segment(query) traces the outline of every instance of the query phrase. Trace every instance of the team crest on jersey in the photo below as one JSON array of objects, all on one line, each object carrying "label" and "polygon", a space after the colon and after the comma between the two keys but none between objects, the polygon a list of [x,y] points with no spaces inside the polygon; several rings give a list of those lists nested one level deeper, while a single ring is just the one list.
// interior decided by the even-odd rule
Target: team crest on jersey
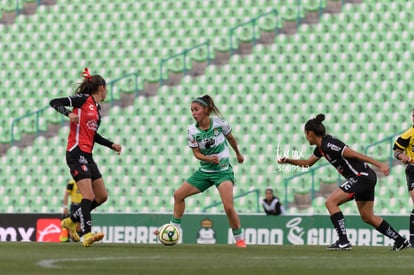
[{"label": "team crest on jersey", "polygon": [[89,120],[86,124],[88,129],[95,131],[97,131],[98,127],[97,121],[95,120]]},{"label": "team crest on jersey", "polygon": [[85,165],[81,165],[82,170],[85,172],[89,171],[88,170],[88,167]]},{"label": "team crest on jersey", "polygon": [[218,136],[219,134],[219,132],[217,128],[214,128],[213,132],[214,136]]}]

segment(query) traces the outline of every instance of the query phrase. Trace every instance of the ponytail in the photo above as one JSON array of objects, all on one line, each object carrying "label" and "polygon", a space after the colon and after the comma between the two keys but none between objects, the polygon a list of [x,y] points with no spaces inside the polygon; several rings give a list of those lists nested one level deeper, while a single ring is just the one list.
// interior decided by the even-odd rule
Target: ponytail
[{"label": "ponytail", "polygon": [[205,95],[201,97],[198,97],[192,101],[200,104],[204,107],[207,107],[209,111],[209,114],[214,113],[217,117],[222,118],[221,112],[219,110],[214,103],[213,99],[208,95]]},{"label": "ponytail", "polygon": [[325,119],[325,115],[323,114],[318,114],[315,118],[308,120],[305,125],[305,131],[312,131],[314,132],[316,136],[322,136],[322,137],[326,135],[326,129],[324,125],[322,123]]},{"label": "ponytail", "polygon": [[97,92],[99,86],[106,86],[106,82],[104,78],[102,76],[98,75],[91,75],[88,68],[84,68],[86,69],[81,73],[81,76],[85,79],[79,85],[76,89],[75,92],[77,94],[86,94],[91,95]]}]

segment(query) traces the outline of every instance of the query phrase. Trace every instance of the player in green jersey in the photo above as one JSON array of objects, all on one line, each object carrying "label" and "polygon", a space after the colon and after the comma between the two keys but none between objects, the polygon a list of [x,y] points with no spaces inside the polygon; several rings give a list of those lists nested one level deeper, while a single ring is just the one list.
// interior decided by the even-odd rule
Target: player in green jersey
[{"label": "player in green jersey", "polygon": [[[174,193],[174,213],[171,222],[176,226],[180,227],[185,208],[185,198],[204,191],[214,185],[217,189],[220,195],[224,209],[229,221],[237,247],[246,247],[242,232],[239,218],[234,208],[233,199],[233,192],[234,176],[230,160],[230,154],[227,142],[228,142],[236,154],[238,163],[244,163],[244,158],[238,148],[237,142],[231,132],[231,128],[227,121],[223,120],[219,111],[215,105],[212,98],[208,95],[204,95],[193,100],[191,104],[191,109],[192,115],[195,120],[195,124],[189,126],[188,131],[188,144],[192,150],[194,155],[200,162],[200,168],[181,185]],[[216,116],[209,116],[212,114]]]}]

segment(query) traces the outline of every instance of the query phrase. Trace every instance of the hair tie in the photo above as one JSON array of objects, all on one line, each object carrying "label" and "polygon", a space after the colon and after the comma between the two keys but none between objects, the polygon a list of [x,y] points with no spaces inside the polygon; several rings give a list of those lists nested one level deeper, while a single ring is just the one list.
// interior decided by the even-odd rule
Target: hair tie
[{"label": "hair tie", "polygon": [[206,107],[208,107],[207,101],[206,103],[202,98],[199,98],[201,97],[195,99],[191,102],[197,102]]},{"label": "hair tie", "polygon": [[84,70],[81,74],[81,76],[86,79],[88,79],[88,81],[91,81],[92,79],[92,77],[90,73],[88,68],[86,66]]}]

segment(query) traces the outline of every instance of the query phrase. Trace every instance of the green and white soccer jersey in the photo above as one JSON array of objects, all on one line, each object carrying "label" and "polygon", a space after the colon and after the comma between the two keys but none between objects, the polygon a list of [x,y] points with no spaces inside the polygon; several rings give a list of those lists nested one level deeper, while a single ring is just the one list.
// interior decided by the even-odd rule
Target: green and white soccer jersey
[{"label": "green and white soccer jersey", "polygon": [[200,170],[204,172],[212,172],[223,171],[229,169],[230,163],[229,159],[230,155],[225,136],[229,134],[232,130],[230,126],[226,121],[216,117],[211,118],[210,128],[206,130],[202,130],[198,128],[196,124],[190,125],[188,129],[188,143],[191,148],[199,148],[200,152],[206,156],[217,155],[219,158],[219,164],[215,164],[207,162],[201,161],[200,164],[201,165]]}]

